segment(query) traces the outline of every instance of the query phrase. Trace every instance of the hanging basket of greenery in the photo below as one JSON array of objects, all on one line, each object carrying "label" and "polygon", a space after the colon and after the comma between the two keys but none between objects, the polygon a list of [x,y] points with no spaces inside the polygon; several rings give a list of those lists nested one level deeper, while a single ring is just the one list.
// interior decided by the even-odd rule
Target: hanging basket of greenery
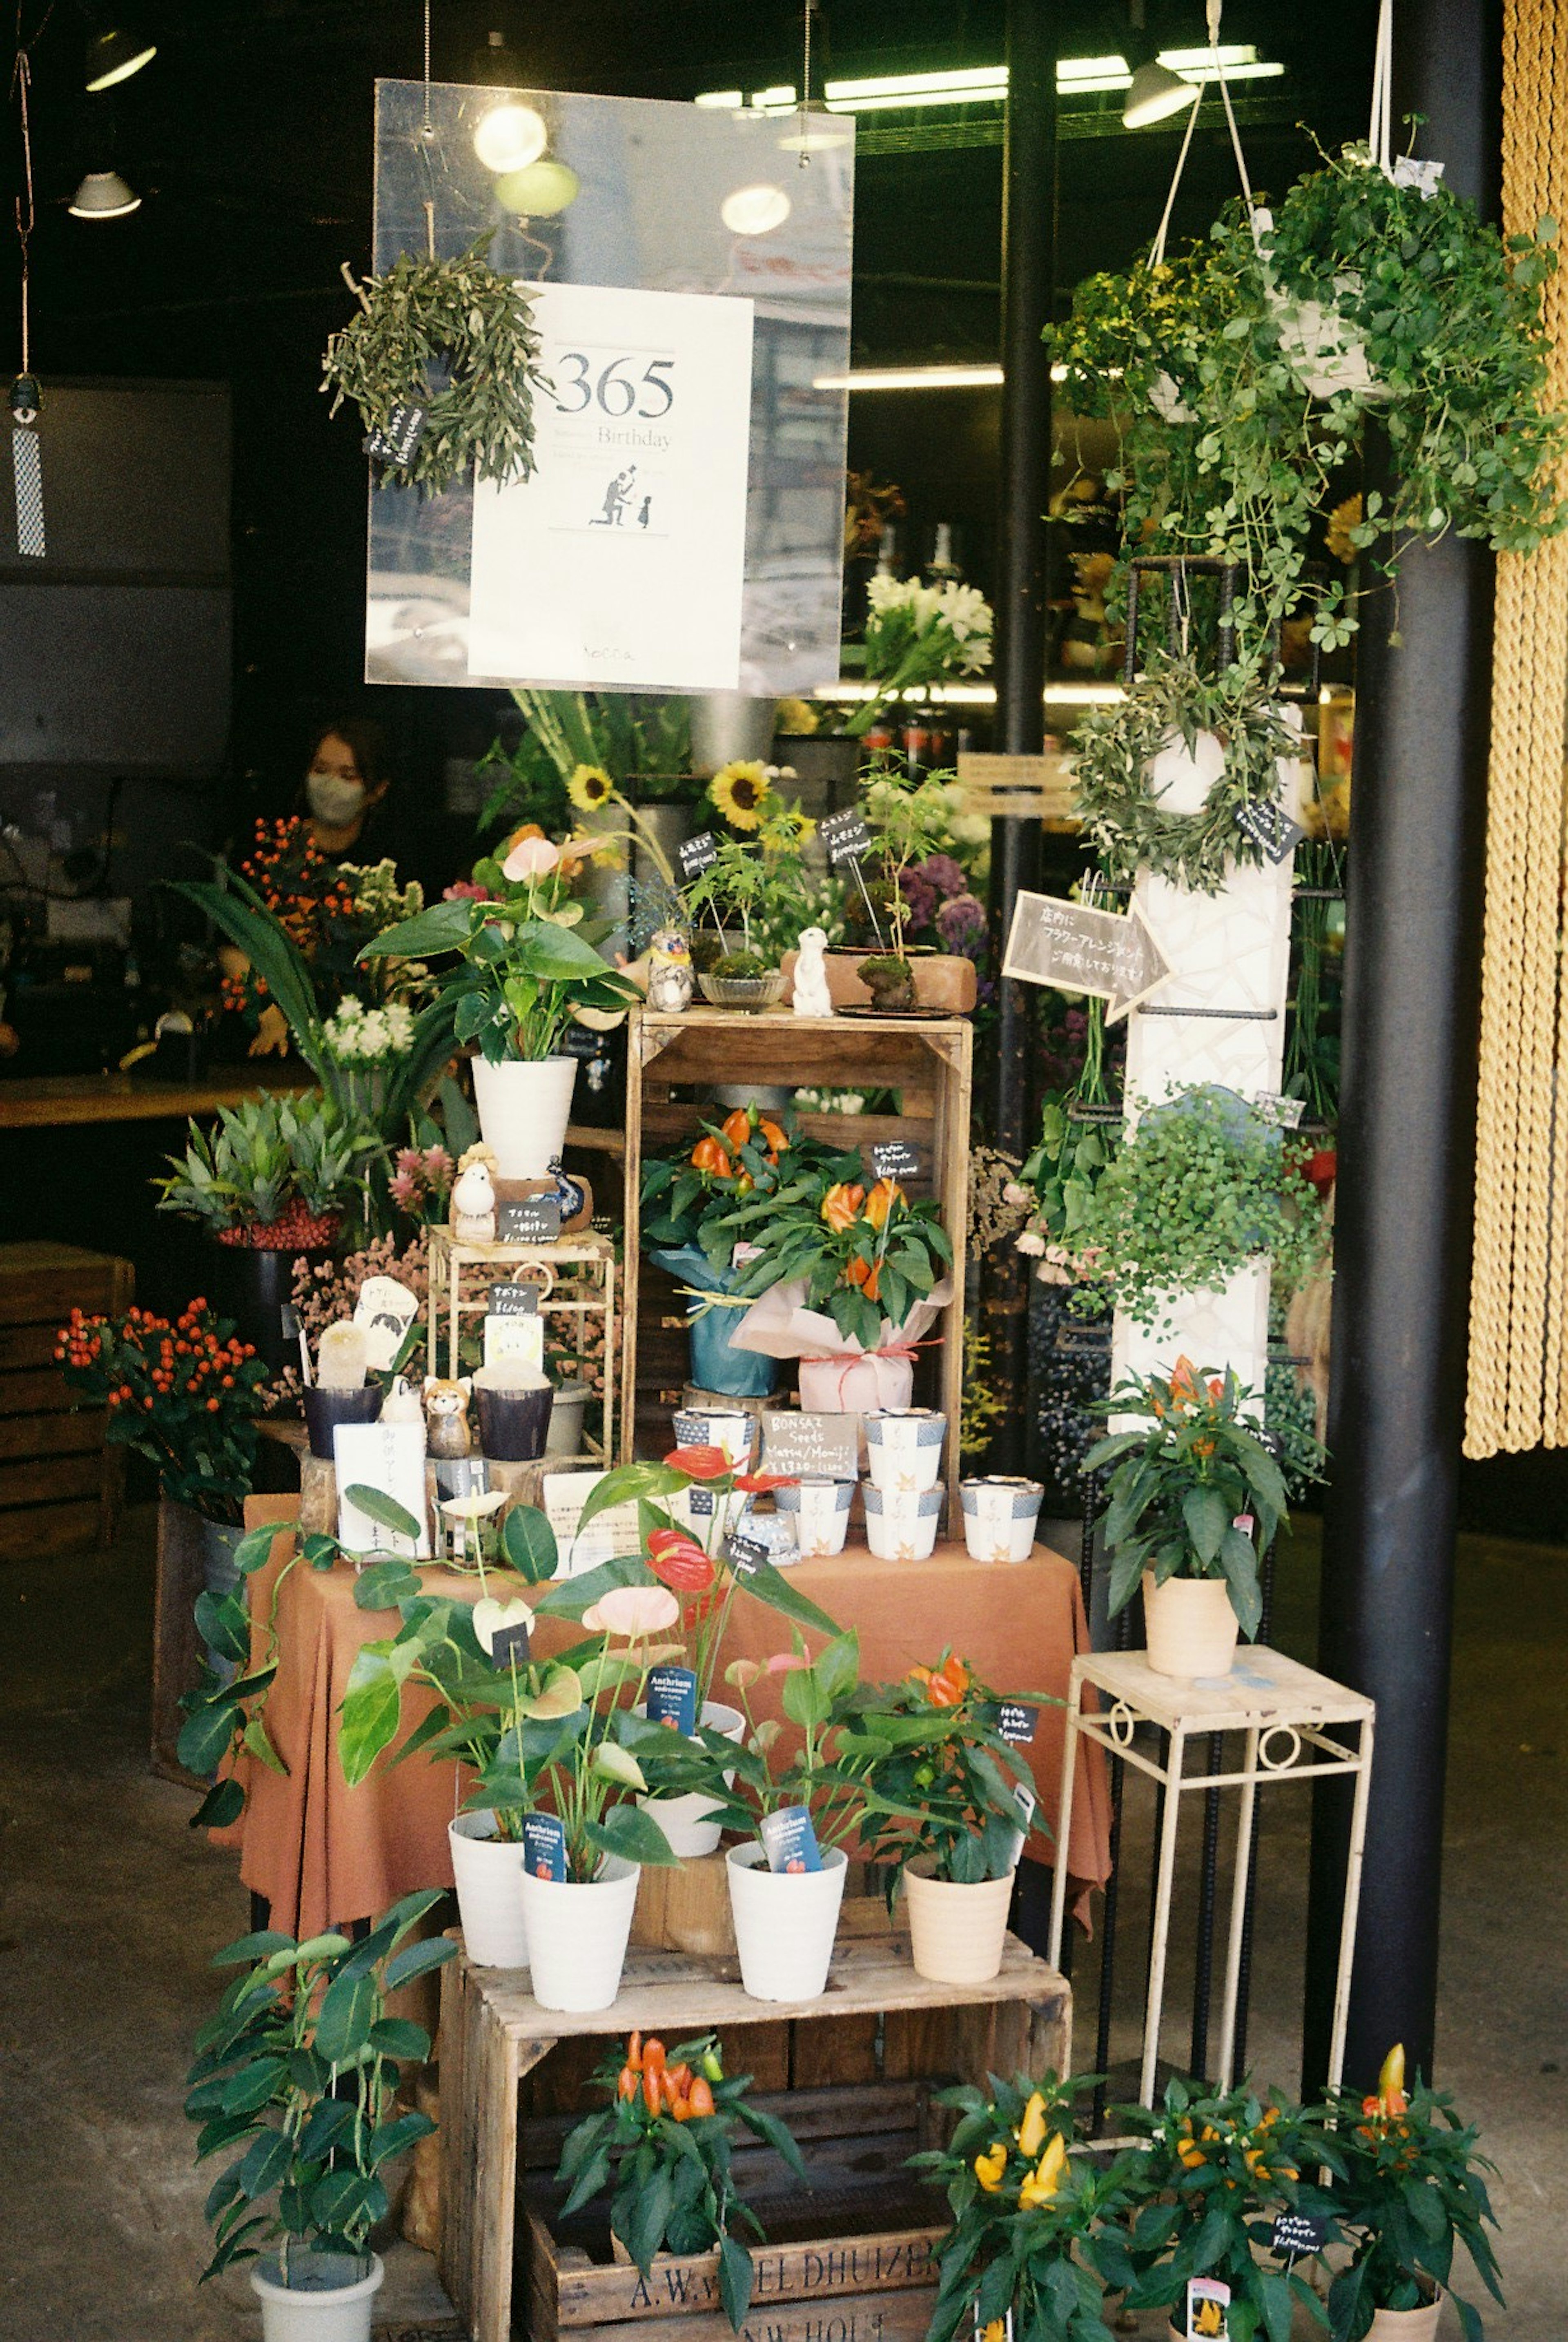
[{"label": "hanging basket of greenery", "polygon": [[361,304],[360,315],[327,341],[322,388],[333,391],[333,415],[346,397],[360,409],[379,485],[413,485],[435,495],[474,466],[481,480],[527,479],[533,469],[534,390],[542,385],[532,299],[521,285],[494,270],[484,257],[493,229],[455,259],[421,261],[402,254],[385,274],[356,281],[345,265],[344,274]]},{"label": "hanging basket of greenery", "polygon": [[[1092,712],[1073,736],[1074,779],[1080,817],[1095,840],[1113,877],[1124,882],[1146,870],[1198,892],[1214,894],[1226,883],[1228,864],[1262,864],[1264,849],[1237,820],[1249,808],[1273,809],[1280,792],[1279,761],[1298,758],[1302,744],[1260,682],[1237,666],[1205,677],[1190,660],[1157,652],[1122,700]],[[1216,769],[1196,809],[1178,809],[1166,768],[1183,750],[1202,773],[1204,755]]]}]

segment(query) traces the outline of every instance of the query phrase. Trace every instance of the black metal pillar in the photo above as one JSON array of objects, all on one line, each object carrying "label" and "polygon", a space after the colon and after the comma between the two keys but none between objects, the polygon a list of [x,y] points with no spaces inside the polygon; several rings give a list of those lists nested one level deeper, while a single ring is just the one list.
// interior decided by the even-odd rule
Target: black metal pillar
[{"label": "black metal pillar", "polygon": [[[1053,313],[1056,155],[1056,11],[1044,0],[1008,0],[1005,45],[1009,78],[1004,168],[1001,485],[995,658],[996,747],[1008,754],[1037,754],[1043,746],[1045,667],[1044,530],[1051,459],[1051,364],[1042,336]],[[988,1103],[994,1143],[1021,1158],[1033,1142],[1033,1003],[1030,986],[998,981],[999,1014]],[[994,1376],[1000,1386],[1023,1393],[1027,1368],[1027,1263],[1011,1251],[996,1265],[985,1310]],[[992,822],[991,921],[998,967],[1018,891],[1038,887],[1043,837],[1041,821],[999,818]],[[1023,1462],[1025,1426],[1021,1406],[1003,1420],[991,1449],[997,1467],[1016,1470]]]},{"label": "black metal pillar", "polygon": [[[1493,565],[1483,549],[1451,539],[1405,558],[1395,608],[1385,594],[1369,606],[1359,638],[1329,1436],[1333,1474],[1324,1515],[1320,1666],[1377,1700],[1376,1740],[1345,2069],[1348,2084],[1364,2087],[1394,2041],[1428,2077],[1433,2066],[1455,1517],[1467,1312]],[[1490,205],[1500,144],[1493,111],[1501,43],[1489,0],[1408,0],[1397,17],[1393,116],[1423,115],[1414,151],[1444,160],[1448,184]],[[1310,2094],[1326,2072],[1351,1798],[1337,1784],[1318,1784],[1313,1816],[1303,2078]],[[1368,485],[1386,475],[1386,445],[1368,449]]]}]

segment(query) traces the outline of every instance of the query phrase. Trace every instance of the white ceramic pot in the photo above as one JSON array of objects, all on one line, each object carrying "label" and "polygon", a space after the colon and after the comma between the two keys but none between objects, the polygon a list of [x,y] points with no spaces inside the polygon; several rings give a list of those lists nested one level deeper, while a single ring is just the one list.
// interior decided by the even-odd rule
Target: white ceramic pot
[{"label": "white ceramic pot", "polygon": [[1368,2330],[1367,2342],[1436,2342],[1442,2309],[1442,2298],[1440,2295],[1433,2302],[1413,2310],[1400,2311],[1380,2308],[1374,2311],[1371,2327]]},{"label": "white ceramic pot", "polygon": [[372,2254],[369,2274],[359,2276],[360,2263],[348,2255],[323,2254],[291,2247],[289,2257],[290,2285],[282,2285],[282,2261],[276,2254],[265,2255],[250,2271],[250,2283],[261,2300],[264,2342],[369,2342],[375,2297],[383,2284],[385,2270],[380,2257]]},{"label": "white ceramic pot", "polygon": [[846,1857],[841,1849],[831,1849],[823,1855],[823,1867],[817,1872],[773,1873],[760,1842],[730,1849],[726,1868],[744,1989],[751,1997],[775,2002],[806,2002],[819,1997],[825,1987],[846,1876]]},{"label": "white ceramic pot", "polygon": [[744,1468],[750,1460],[758,1428],[756,1417],[744,1409],[721,1409],[697,1406],[680,1409],[676,1418],[676,1436],[679,1444],[708,1445],[722,1449],[731,1468]]},{"label": "white ceramic pot", "polygon": [[1044,1494],[1042,1484],[1016,1476],[997,1475],[963,1481],[960,1489],[966,1547],[971,1557],[983,1562],[1004,1563],[1027,1561],[1034,1549],[1036,1526]]},{"label": "white ceramic pot", "polygon": [[1233,1666],[1239,1626],[1224,1580],[1172,1578],[1156,1586],[1153,1571],[1144,1571],[1142,1581],[1150,1667],[1155,1673],[1186,1680],[1223,1678]]},{"label": "white ceramic pot", "polygon": [[944,1415],[932,1409],[900,1407],[866,1413],[864,1422],[869,1470],[874,1486],[885,1494],[922,1493],[934,1488],[940,1475],[946,1426]]},{"label": "white ceramic pot", "polygon": [[566,2012],[594,2011],[611,2007],[618,1994],[640,1877],[640,1867],[621,1857],[606,1856],[594,1881],[579,1883],[538,1878],[524,1867],[520,1874],[533,1995],[542,2007]]},{"label": "white ceramic pot", "polygon": [[914,1494],[888,1494],[870,1484],[864,1490],[868,1543],[873,1555],[883,1559],[918,1560],[932,1556],[944,1501],[940,1488]]},{"label": "white ceramic pot", "polygon": [[799,1553],[804,1558],[840,1554],[844,1551],[852,1503],[859,1481],[835,1479],[826,1476],[811,1476],[774,1492],[775,1508],[792,1523]]},{"label": "white ceramic pot", "polygon": [[[673,1853],[684,1859],[705,1857],[717,1851],[722,1826],[714,1817],[719,1809],[699,1791],[675,1797],[638,1799],[639,1807],[661,1827]],[[704,1702],[701,1713],[701,1725],[738,1745],[745,1727],[743,1713],[723,1703]],[[734,1775],[726,1775],[726,1785]]]},{"label": "white ceramic pot", "polygon": [[569,1056],[554,1056],[537,1061],[505,1061],[493,1066],[481,1056],[472,1060],[476,1106],[483,1140],[496,1155],[498,1176],[509,1180],[541,1179],[563,1153],[578,1063]]},{"label": "white ceramic pot", "polygon": [[544,1456],[577,1456],[584,1453],[584,1417],[590,1393],[587,1385],[569,1384],[555,1386],[545,1439]]},{"label": "white ceramic pot", "polygon": [[930,1980],[956,1985],[979,1984],[995,1977],[1000,1968],[1015,1875],[1013,1869],[998,1879],[972,1884],[953,1884],[931,1877],[934,1858],[923,1857],[904,1867],[904,1886],[910,1922],[913,1959],[916,1973]]},{"label": "white ceramic pot", "polygon": [[523,1844],[499,1837],[494,1811],[484,1809],[458,1815],[448,1826],[449,1845],[466,1956],[473,1966],[514,1969],[526,1967],[528,1957],[521,1890]]},{"label": "white ceramic pot", "polygon": [[711,1555],[716,1554],[725,1536],[737,1526],[749,1500],[743,1492],[726,1492],[699,1484],[672,1493],[663,1502],[672,1519],[687,1531]]}]

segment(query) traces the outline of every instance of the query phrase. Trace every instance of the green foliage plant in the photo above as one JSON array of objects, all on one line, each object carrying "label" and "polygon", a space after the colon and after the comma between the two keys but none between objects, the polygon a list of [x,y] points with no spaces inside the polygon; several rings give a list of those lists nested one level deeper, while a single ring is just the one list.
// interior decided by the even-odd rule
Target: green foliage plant
[{"label": "green foliage plant", "polygon": [[[375,458],[377,485],[412,485],[433,496],[474,472],[483,480],[526,479],[534,470],[534,394],[543,384],[532,295],[515,279],[494,271],[484,257],[495,230],[490,228],[455,258],[425,260],[403,253],[385,274],[358,282],[344,271],[361,312],[327,341],[322,387],[333,391],[332,414],[346,399],[357,406],[368,435],[385,430],[394,409],[413,405],[424,408],[424,426],[406,462]],[[432,371],[440,367],[448,376],[442,387],[432,388]]]},{"label": "green foliage plant", "polygon": [[1109,1471],[1106,1506],[1100,1518],[1111,1563],[1109,1606],[1113,1615],[1125,1606],[1147,1569],[1160,1586],[1171,1579],[1223,1579],[1243,1632],[1254,1638],[1263,1615],[1259,1557],[1288,1518],[1283,1478],[1257,1424],[1258,1395],[1243,1388],[1233,1373],[1196,1372],[1183,1357],[1166,1377],[1130,1378],[1097,1406],[1112,1417],[1135,1416],[1138,1422],[1094,1444],[1083,1461],[1084,1473]]},{"label": "green foliage plant", "polygon": [[400,2068],[429,2057],[430,2037],[417,2023],[387,2015],[387,1996],[452,1958],[457,1945],[446,1937],[404,1940],[443,1897],[433,1888],[404,1897],[358,1943],[333,1931],[301,1942],[272,1928],[244,1936],[215,1956],[214,1965],[238,1968],[215,2013],[200,2028],[187,2080],[186,2114],[198,2127],[196,2160],[240,2148],[213,2185],[205,2205],[215,2245],[203,2281],[276,2245],[281,2284],[308,2281],[301,2256],[340,2254],[368,2273],[371,2233],[390,2209],[385,2167],[436,2127],[426,2115],[396,2109]]},{"label": "green foliage plant", "polygon": [[955,775],[934,770],[912,776],[873,766],[863,776],[862,794],[868,822],[876,836],[876,851],[886,884],[879,892],[884,906],[894,958],[907,959],[910,906],[902,884],[905,872],[951,845],[953,816],[951,792]]},{"label": "green foliage plant", "polygon": [[1342,2091],[1329,2100],[1335,2176],[1333,2197],[1338,2226],[1352,2251],[1330,2288],[1327,2309],[1334,2342],[1363,2342],[1377,2311],[1410,2312],[1428,2305],[1441,2288],[1453,2298],[1466,2342],[1482,2342],[1483,2322],[1474,2305],[1453,2289],[1455,2247],[1461,2247],[1493,2298],[1503,2304],[1496,2257],[1487,2229],[1496,2226],[1485,2178],[1495,2167],[1477,2151],[1477,2131],[1462,2122],[1450,2096],[1426,2088],[1419,2077],[1408,2099],[1401,2087],[1360,2097]]},{"label": "green foliage plant", "polygon": [[901,1327],[952,1264],[952,1246],[934,1200],[911,1201],[895,1180],[866,1185],[862,1159],[856,1151],[827,1162],[792,1167],[791,1176],[771,1196],[749,1196],[704,1230],[704,1249],[744,1242],[757,1247],[738,1276],[735,1291],[754,1299],[780,1284],[804,1279],[804,1306],[829,1314],[841,1332],[869,1350],[876,1346],[884,1321]]},{"label": "green foliage plant", "polygon": [[1246,2086],[1221,2096],[1177,2078],[1170,2081],[1160,2107],[1116,2108],[1117,2126],[1144,2138],[1146,2147],[1127,2167],[1136,2212],[1125,2245],[1132,2274],[1124,2306],[1133,2311],[1164,2308],[1178,2322],[1190,2279],[1207,2276],[1229,2286],[1228,2334],[1238,2342],[1290,2342],[1298,2311],[1319,2328],[1328,2323],[1323,2307],[1309,2280],[1313,2257],[1283,2262],[1272,2253],[1273,2221],[1286,2211],[1328,2218],[1332,2242],[1334,2200],[1308,2176],[1331,2160],[1328,2137],[1316,2116],[1273,2095],[1261,2096]]},{"label": "green foliage plant", "polygon": [[659,2251],[687,2257],[715,2249],[721,2302],[734,2329],[742,2332],[753,2296],[756,2271],[738,2229],[762,2239],[763,2226],[739,2193],[732,2157],[734,2132],[743,2123],[762,2144],[774,2151],[803,2183],[810,2178],[796,2141],[782,2120],[750,2100],[750,2077],[724,2074],[721,2044],[712,2034],[674,2046],[662,2072],[688,2066],[703,2077],[714,2111],[677,2116],[663,2103],[651,2110],[640,2072],[614,2050],[590,2077],[590,2086],[608,2092],[611,2103],[579,2121],[564,2142],[557,2177],[569,2189],[559,2217],[564,2222],[611,2188],[610,2227],[646,2280]]},{"label": "green foliage plant", "polygon": [[1220,1291],[1248,1263],[1266,1256],[1279,1283],[1293,1286],[1319,1262],[1326,1239],[1323,1202],[1303,1174],[1309,1149],[1287,1136],[1273,1112],[1216,1086],[1200,1086],[1144,1110],[1134,1133],[1120,1139],[1091,1189],[1080,1198],[1074,1246],[1083,1290],[1108,1295],[1136,1324],[1159,1330],[1173,1292]]},{"label": "green foliage plant", "polygon": [[521,739],[508,750],[498,737],[479,762],[479,776],[491,785],[477,826],[485,833],[533,820],[548,831],[568,825],[573,816],[566,786],[580,766],[603,770],[622,793],[633,783],[643,803],[688,802],[700,785],[691,776],[690,704],[684,699],[615,693],[574,693],[528,686],[514,688],[512,696],[526,722]]},{"label": "green foliage plant", "polygon": [[1132,2280],[1122,2237],[1123,2217],[1133,2200],[1128,2158],[1120,2156],[1104,2169],[1088,2155],[1073,2155],[1075,2102],[1092,2087],[1086,2080],[1044,2078],[988,2077],[986,2088],[967,2085],[937,2092],[934,2102],[957,2116],[948,2145],[911,2157],[912,2167],[945,2187],[953,2223],[938,2251],[938,2285],[927,2342],[964,2342],[990,2333],[1010,2317],[1013,2342],[1102,2342],[1106,2330],[1104,2293]]},{"label": "green foliage plant", "polygon": [[264,1093],[234,1107],[220,1107],[210,1129],[192,1120],[184,1157],[170,1157],[171,1173],[155,1182],[161,1191],[157,1208],[194,1220],[210,1234],[271,1227],[284,1217],[285,1206],[295,1200],[312,1218],[340,1210],[349,1202],[365,1156],[382,1153],[375,1134],[347,1120],[324,1091],[308,1091],[291,1096]]}]

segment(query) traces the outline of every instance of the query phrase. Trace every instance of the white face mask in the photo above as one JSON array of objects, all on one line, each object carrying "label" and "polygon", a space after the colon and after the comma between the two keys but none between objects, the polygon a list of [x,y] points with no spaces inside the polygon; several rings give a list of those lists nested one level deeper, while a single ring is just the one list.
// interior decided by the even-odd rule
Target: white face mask
[{"label": "white face mask", "polygon": [[325,826],[333,828],[347,826],[365,811],[366,793],[363,781],[345,779],[342,776],[312,771],[306,777],[306,795],[311,816]]}]

